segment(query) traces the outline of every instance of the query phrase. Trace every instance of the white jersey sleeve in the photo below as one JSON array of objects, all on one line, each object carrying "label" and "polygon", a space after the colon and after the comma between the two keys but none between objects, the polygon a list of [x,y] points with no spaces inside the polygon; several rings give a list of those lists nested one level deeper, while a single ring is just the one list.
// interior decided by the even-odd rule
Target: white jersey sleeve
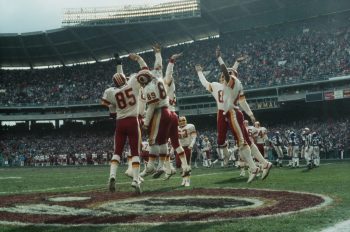
[{"label": "white jersey sleeve", "polygon": [[212,90],[210,86],[211,83],[207,81],[202,71],[198,71],[197,73],[199,77],[199,79],[202,85],[210,92],[212,92]]},{"label": "white jersey sleeve", "polygon": [[233,76],[231,76],[230,81],[225,85],[224,86],[224,111],[226,112],[233,109],[238,107],[237,105],[240,95],[240,94],[243,90],[240,80]]},{"label": "white jersey sleeve", "polygon": [[109,87],[111,88],[106,89],[103,94],[102,100],[104,104],[108,106],[112,104],[113,105],[117,104],[116,103],[115,97],[114,95],[116,91],[114,87]]}]

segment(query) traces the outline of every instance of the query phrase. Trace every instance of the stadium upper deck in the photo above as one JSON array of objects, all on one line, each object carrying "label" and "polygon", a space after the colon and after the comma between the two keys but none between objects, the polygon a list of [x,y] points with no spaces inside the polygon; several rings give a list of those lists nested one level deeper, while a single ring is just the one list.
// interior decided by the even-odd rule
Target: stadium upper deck
[{"label": "stadium upper deck", "polygon": [[212,36],[231,31],[237,31],[297,20],[343,11],[348,11],[350,7],[350,2],[346,0],[296,0],[292,1],[286,0],[200,0],[201,17],[146,23],[118,25],[61,28],[48,31],[19,34],[0,34],[0,67],[32,67],[56,65],[67,65],[82,62],[93,62],[111,58],[113,53],[117,51],[122,54],[147,50],[150,44],[156,41],[165,46]]}]

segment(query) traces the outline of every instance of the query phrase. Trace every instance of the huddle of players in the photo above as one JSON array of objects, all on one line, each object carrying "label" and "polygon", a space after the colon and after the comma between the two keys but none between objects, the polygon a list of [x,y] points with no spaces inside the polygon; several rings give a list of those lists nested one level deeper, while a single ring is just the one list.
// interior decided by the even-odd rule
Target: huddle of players
[{"label": "huddle of players", "polygon": [[[299,157],[304,158],[309,169],[313,167],[318,167],[320,164],[320,148],[322,141],[320,135],[316,132],[312,132],[307,127],[303,129],[301,134],[298,134],[292,130],[287,130],[285,136],[286,136],[285,140],[287,141],[288,145],[287,153],[290,158],[288,166],[293,167],[299,167]],[[282,136],[278,130],[272,136],[270,141],[278,156],[277,162],[281,167],[282,165],[283,152],[282,148],[284,145]]]},{"label": "huddle of players", "polygon": [[[161,170],[165,170],[165,179],[169,179],[174,173],[171,167],[168,149],[168,138],[177,156],[177,166],[181,165],[183,178],[182,185],[189,186],[189,178],[191,170],[189,162],[196,135],[194,126],[187,123],[184,117],[180,118],[180,126],[175,110],[176,101],[174,80],[172,76],[175,62],[182,54],[175,54],[170,58],[165,76],[162,73],[162,60],[160,52],[160,46],[153,47],[156,59],[153,72],[151,71],[143,59],[138,54],[130,54],[129,58],[140,65],[140,71],[128,78],[124,75],[120,58],[116,56],[117,66],[117,73],[113,75],[114,86],[105,90],[102,99],[102,104],[108,106],[111,113],[116,113],[116,128],[114,142],[114,154],[111,160],[109,187],[110,192],[115,192],[116,173],[125,143],[128,138],[130,149],[129,166],[127,172],[132,178],[131,186],[139,193],[141,192],[141,184],[143,179],[140,175],[141,128],[147,133],[149,145],[149,156],[144,175],[157,173]],[[216,51],[216,56],[222,72],[219,78],[219,82],[207,82],[199,64],[195,67],[202,85],[212,94],[216,101],[218,109],[217,118],[218,147],[220,159],[227,161],[229,156],[226,140],[226,135],[229,128],[232,132],[239,150],[240,158],[248,164],[250,171],[250,175],[247,182],[250,183],[262,169],[262,180],[267,177],[272,166],[262,155],[254,141],[249,137],[249,131],[244,124],[244,116],[238,104],[254,123],[255,118],[245,98],[242,85],[238,77],[237,69],[239,64],[245,57],[238,59],[232,68],[227,68],[222,58],[219,46]],[[182,147],[178,139],[183,140],[188,137],[187,142],[183,141]],[[253,157],[260,163],[260,169],[253,160]],[[158,168],[154,167],[156,158],[158,158]]]}]

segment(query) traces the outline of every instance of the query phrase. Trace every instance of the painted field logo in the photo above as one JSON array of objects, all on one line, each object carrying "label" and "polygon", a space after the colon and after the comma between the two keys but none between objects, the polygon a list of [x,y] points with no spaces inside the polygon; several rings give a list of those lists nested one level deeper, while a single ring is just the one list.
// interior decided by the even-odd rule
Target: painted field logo
[{"label": "painted field logo", "polygon": [[70,194],[43,194],[21,195],[0,197],[0,223],[56,224],[79,225],[94,224],[98,225],[128,223],[155,223],[188,222],[228,220],[234,218],[265,216],[296,212],[322,206],[327,204],[332,200],[323,196],[305,193],[251,189],[194,189],[162,193],[152,192],[138,196],[128,193],[89,192]]}]

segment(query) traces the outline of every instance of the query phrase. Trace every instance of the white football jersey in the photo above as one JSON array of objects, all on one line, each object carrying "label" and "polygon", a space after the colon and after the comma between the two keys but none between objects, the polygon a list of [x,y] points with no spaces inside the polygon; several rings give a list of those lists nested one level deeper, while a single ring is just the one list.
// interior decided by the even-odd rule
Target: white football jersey
[{"label": "white football jersey", "polygon": [[226,112],[233,109],[238,108],[237,104],[239,99],[240,95],[243,94],[243,87],[240,81],[240,80],[233,76],[231,76],[230,79],[230,81],[224,85],[224,97],[223,95],[224,103],[224,111]]},{"label": "white football jersey", "polygon": [[108,104],[112,104],[116,107],[117,119],[120,119],[128,117],[138,117],[138,102],[139,92],[140,86],[135,77],[134,76],[129,79],[126,85],[120,88],[111,87],[105,90],[102,99],[104,101]]},{"label": "white football jersey", "polygon": [[203,146],[202,151],[210,151],[211,147],[211,145],[209,139],[208,141],[203,140],[202,143],[202,148]]},{"label": "white football jersey", "polygon": [[267,129],[264,127],[258,127],[260,128],[256,128],[255,140],[257,144],[264,144],[267,136]]},{"label": "white football jersey", "polygon": [[169,105],[169,98],[166,91],[164,83],[162,78],[153,78],[151,82],[149,84],[144,87],[144,91],[146,98],[147,104],[156,104],[156,110],[157,108],[168,107]]},{"label": "white football jersey", "polygon": [[258,134],[258,131],[256,127],[252,126],[247,126],[249,127],[246,127],[249,137],[250,141],[253,143],[255,143],[255,139]]},{"label": "white football jersey", "polygon": [[223,96],[224,90],[224,85],[220,83],[216,82],[213,82],[209,84],[209,90],[215,99],[216,101],[218,110],[224,110],[224,94]]},{"label": "white football jersey", "polygon": [[178,127],[179,140],[181,145],[181,146],[186,147],[193,147],[195,143],[196,137],[197,135],[195,127],[193,124],[187,124],[186,126],[182,127]]},{"label": "white football jersey", "polygon": [[205,88],[212,94],[216,101],[218,110],[224,110],[224,101],[223,96],[224,88],[224,84],[223,84],[216,82],[211,82],[211,83],[207,81],[202,71],[200,71],[196,74],[198,74],[200,81]]}]

